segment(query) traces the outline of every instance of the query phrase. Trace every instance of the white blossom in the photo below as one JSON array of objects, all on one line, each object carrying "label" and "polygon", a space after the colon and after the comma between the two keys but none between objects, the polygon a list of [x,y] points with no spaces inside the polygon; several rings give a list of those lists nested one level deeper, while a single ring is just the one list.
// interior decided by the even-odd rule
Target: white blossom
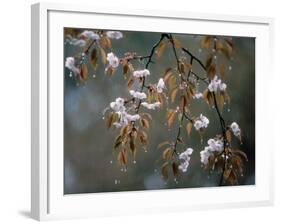
[{"label": "white blossom", "polygon": [[108,38],[113,39],[119,39],[123,37],[123,34],[119,31],[107,31],[106,34]]},{"label": "white blossom", "polygon": [[70,70],[77,75],[78,73],[79,75],[79,70],[75,65],[75,61],[74,57],[67,57],[65,61],[65,67],[66,67]]},{"label": "white blossom", "polygon": [[162,93],[164,88],[165,88],[165,84],[163,78],[160,78],[157,84],[156,88],[158,93]]},{"label": "white blossom", "polygon": [[82,39],[73,38],[71,35],[67,35],[66,40],[66,42],[70,44],[75,46],[84,47],[86,45],[86,41]]},{"label": "white blossom", "polygon": [[145,93],[132,90],[129,91],[131,95],[135,98],[139,99],[143,99],[147,98],[147,95]]},{"label": "white blossom", "polygon": [[150,104],[146,102],[143,102],[140,104],[148,109],[155,110],[155,109],[160,107],[161,103],[159,102],[157,102]]},{"label": "white blossom", "polygon": [[207,127],[209,123],[209,119],[201,114],[200,114],[199,118],[196,118],[198,119],[194,122],[194,126],[196,130],[202,129],[203,128],[207,128]]},{"label": "white blossom", "polygon": [[212,92],[216,92],[217,90],[224,91],[226,90],[227,86],[225,83],[224,84],[220,78],[219,80],[217,76],[215,76],[213,80],[212,79],[208,86],[209,91]]},{"label": "white blossom", "polygon": [[179,170],[183,171],[181,172],[186,172],[189,165],[190,157],[193,151],[193,149],[191,148],[187,148],[186,150],[179,155],[179,159],[181,160],[181,164],[178,166]]},{"label": "white blossom", "polygon": [[202,164],[207,165],[208,163],[209,156],[211,155],[209,151],[208,150],[204,150],[200,152],[201,163],[204,163]]},{"label": "white blossom", "polygon": [[143,69],[145,70],[138,70],[133,72],[133,75],[135,78],[139,78],[144,77],[150,75],[150,71],[147,69]]},{"label": "white blossom", "polygon": [[233,133],[236,137],[240,136],[241,132],[241,131],[238,124],[235,122],[233,122],[230,127],[231,127],[231,129]]},{"label": "white blossom", "polygon": [[212,151],[213,152],[218,151],[216,152],[221,152],[223,149],[223,141],[219,139],[215,140],[216,139],[209,139],[207,143],[208,143],[208,147],[207,145],[208,150]]},{"label": "white blossom", "polygon": [[209,139],[207,143],[208,143],[208,147],[207,145],[200,153],[201,163],[203,163],[205,166],[208,162],[209,157],[212,153],[217,152],[222,152],[224,148],[224,144],[222,140],[218,139]]},{"label": "white blossom", "polygon": [[114,101],[116,102],[111,102],[110,105],[111,109],[115,111],[116,112],[124,112],[126,108],[125,109],[124,103],[124,99],[122,98],[118,98]]},{"label": "white blossom", "polygon": [[119,64],[119,60],[117,56],[113,55],[115,54],[111,52],[107,54],[107,61],[108,61],[110,66],[114,68],[117,68]]},{"label": "white blossom", "polygon": [[110,108],[115,111],[116,114],[118,114],[118,121],[114,122],[113,125],[118,128],[122,127],[128,124],[129,122],[138,120],[140,119],[140,115],[138,114],[131,115],[126,112],[126,107],[124,106],[124,102],[125,102],[123,98],[117,98],[115,101],[110,103]]},{"label": "white blossom", "polygon": [[195,99],[199,99],[203,97],[203,95],[200,91],[199,93],[197,93],[192,97]]},{"label": "white blossom", "polygon": [[80,34],[79,35],[78,37],[83,37],[94,40],[99,40],[100,38],[100,36],[96,33],[92,31],[86,30],[84,31]]}]

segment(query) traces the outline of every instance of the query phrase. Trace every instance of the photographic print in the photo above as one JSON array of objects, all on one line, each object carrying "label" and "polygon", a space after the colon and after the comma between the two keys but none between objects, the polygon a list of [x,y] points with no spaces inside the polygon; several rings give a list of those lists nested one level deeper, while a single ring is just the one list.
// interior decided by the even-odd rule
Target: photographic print
[{"label": "photographic print", "polygon": [[207,35],[199,34],[180,34],[164,32],[126,31],[74,28],[64,28],[64,57],[62,63],[64,67],[64,117],[64,194],[112,192],[185,188],[224,187],[255,184],[255,38],[249,37]]}]

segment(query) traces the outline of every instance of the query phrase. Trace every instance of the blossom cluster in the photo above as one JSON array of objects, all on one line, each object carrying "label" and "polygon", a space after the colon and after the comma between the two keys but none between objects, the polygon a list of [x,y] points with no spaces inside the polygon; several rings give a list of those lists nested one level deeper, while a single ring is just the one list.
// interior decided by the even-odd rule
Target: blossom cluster
[{"label": "blossom cluster", "polygon": [[119,60],[117,56],[112,52],[111,52],[107,54],[107,60],[109,64],[109,66],[111,66],[113,68],[117,68],[119,64]]},{"label": "blossom cluster", "polygon": [[70,43],[68,44],[81,47],[84,47],[86,45],[86,41],[82,39],[78,39],[71,36],[72,35],[67,35],[66,38],[66,43]]},{"label": "blossom cluster", "polygon": [[186,150],[179,155],[179,159],[181,160],[181,164],[178,167],[178,169],[182,171],[182,172],[186,172],[189,165],[190,157],[193,152],[193,149],[191,148],[187,148]]},{"label": "blossom cluster", "polygon": [[74,57],[67,57],[65,61],[65,67],[69,69],[71,71],[76,75],[80,73],[79,70],[75,65],[75,61]]},{"label": "blossom cluster", "polygon": [[160,107],[161,105],[161,103],[159,102],[152,103],[142,102],[141,105],[148,109],[152,110],[156,110],[155,109]]},{"label": "blossom cluster", "polygon": [[220,78],[219,80],[217,76],[215,76],[211,81],[208,86],[209,91],[212,92],[217,92],[217,90],[224,91],[226,90],[227,86],[225,83],[224,84]]},{"label": "blossom cluster", "polygon": [[140,100],[145,99],[147,98],[147,95],[145,93],[132,90],[129,91],[129,92],[131,96],[135,97],[133,98],[142,99]]},{"label": "blossom cluster", "polygon": [[126,112],[126,108],[124,104],[124,102],[125,102],[123,98],[117,98],[115,101],[110,103],[110,108],[115,111],[116,115],[117,113],[119,118],[118,121],[114,122],[113,125],[118,128],[122,127],[126,125],[130,122],[132,121],[136,121],[140,119],[140,115],[137,114],[133,115],[129,114]]},{"label": "blossom cluster", "polygon": [[203,151],[200,152],[201,161],[205,166],[208,162],[209,157],[212,153],[217,152],[222,152],[224,148],[224,144],[222,140],[220,139],[209,139],[207,143],[208,143],[208,146],[205,147]]},{"label": "blossom cluster", "polygon": [[[99,34],[93,31],[86,30],[84,31],[77,36],[80,38],[85,38],[93,40],[97,40],[96,41],[100,39],[102,37]],[[123,37],[123,34],[119,31],[107,31],[106,34],[107,37],[111,39],[119,39]]]},{"label": "blossom cluster", "polygon": [[241,131],[239,125],[235,122],[233,122],[230,126],[231,129],[233,133],[236,137],[239,137],[241,135]]},{"label": "blossom cluster", "polygon": [[200,114],[199,118],[196,119],[194,123],[194,126],[196,130],[201,130],[199,129],[207,128],[207,127],[209,123],[209,119],[201,114]]},{"label": "blossom cluster", "polygon": [[145,77],[149,75],[150,75],[150,71],[147,69],[143,69],[145,70],[137,70],[133,72],[133,76],[136,78],[140,78]]},{"label": "blossom cluster", "polygon": [[165,84],[163,78],[160,78],[156,86],[156,89],[158,93],[162,93],[164,88],[165,88]]}]

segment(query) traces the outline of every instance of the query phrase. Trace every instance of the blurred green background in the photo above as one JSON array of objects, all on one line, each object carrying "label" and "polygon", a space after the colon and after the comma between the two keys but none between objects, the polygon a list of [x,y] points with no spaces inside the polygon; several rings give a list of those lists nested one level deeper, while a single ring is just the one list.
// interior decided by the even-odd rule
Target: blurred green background
[{"label": "blurred green background", "polygon": [[[162,141],[174,139],[176,134],[177,123],[169,130],[165,124],[165,107],[157,111],[150,111],[153,117],[148,134],[150,142],[146,151],[139,147],[137,153],[136,164],[130,158],[126,173],[118,164],[116,158],[117,154],[112,154],[112,146],[118,130],[112,129],[108,130],[103,119],[103,110],[118,97],[129,97],[125,79],[122,74],[122,69],[120,65],[115,75],[111,76],[104,75],[104,66],[100,61],[96,71],[89,65],[89,79],[84,85],[78,85],[74,78],[69,76],[69,70],[65,68],[64,113],[64,194],[81,193],[124,191],[158,189],[207,187],[218,186],[220,178],[219,174],[203,170],[200,161],[200,152],[207,144],[207,140],[214,137],[220,130],[219,122],[215,109],[210,107],[202,100],[193,100],[191,106],[193,114],[197,116],[201,113],[209,118],[210,123],[204,134],[204,140],[201,145],[199,134],[194,129],[189,137],[183,129],[184,147],[180,147],[178,151],[183,151],[189,146],[195,150],[191,157],[190,165],[186,173],[182,173],[176,181],[172,178],[167,181],[162,180],[160,168],[163,162],[160,160],[162,151],[156,148]],[[216,53],[217,60],[225,62],[227,91],[231,98],[231,104],[225,106],[222,113],[226,123],[230,124],[234,121],[240,125],[243,136],[243,144],[240,148],[247,154],[249,161],[245,163],[244,176],[239,179],[239,185],[246,185],[255,184],[255,39],[246,37],[232,37],[234,46],[234,53],[230,61],[220,53]],[[148,55],[152,47],[159,39],[161,34],[157,33],[123,31],[124,38],[117,40],[112,40],[113,51],[119,58],[126,52],[136,52],[140,55]],[[163,56],[159,59],[153,58],[157,63],[150,64],[151,75],[147,78],[147,83],[156,83],[167,67],[176,67],[176,62],[170,45],[165,50]],[[200,44],[202,36],[174,34],[177,39],[196,56],[204,62],[211,50],[201,49]],[[66,43],[64,50],[65,58],[81,52],[81,48]],[[195,61],[193,70],[199,74],[205,75]],[[139,63],[134,63],[135,69],[143,69],[145,64]],[[200,90],[206,89],[206,85],[200,84]],[[180,57],[185,55],[178,51]]]}]

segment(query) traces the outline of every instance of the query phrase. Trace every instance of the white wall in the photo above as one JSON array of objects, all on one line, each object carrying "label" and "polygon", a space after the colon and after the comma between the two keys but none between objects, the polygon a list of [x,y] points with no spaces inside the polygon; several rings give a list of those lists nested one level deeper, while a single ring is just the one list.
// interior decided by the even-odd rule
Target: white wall
[{"label": "white wall", "polygon": [[[1,66],[0,75],[0,103],[1,107],[0,112],[0,213],[1,223],[30,223],[34,221],[29,218],[30,196],[30,4],[37,1],[8,0],[1,1],[0,12],[1,19],[0,50],[0,62]],[[276,62],[276,74],[280,59],[280,44],[277,40],[281,40],[281,15],[277,0],[257,1],[235,0],[205,0],[192,1],[184,0],[174,0],[170,1],[158,0],[143,0],[139,1],[133,0],[104,0],[100,1],[90,0],[71,0],[72,3],[91,4],[112,7],[122,5],[127,8],[177,10],[186,11],[261,16],[276,17],[275,36],[275,55],[271,55]],[[281,166],[278,159],[276,159],[275,170],[276,178],[275,185],[275,206],[271,207],[202,211],[162,215],[155,215],[132,217],[106,218],[95,220],[80,220],[79,223],[142,223],[146,222],[153,223],[174,223],[178,222],[191,223],[220,223],[229,224],[234,223],[267,222],[271,219],[270,223],[277,223],[281,221],[281,202],[280,198],[281,180],[279,172]],[[277,143],[280,131],[278,129],[280,109],[280,91],[278,95],[271,94],[272,100],[276,105],[272,110],[272,116],[276,116],[276,123],[272,130],[275,135],[275,139],[268,139]],[[281,158],[281,149],[275,147],[275,158]],[[278,89],[281,81],[280,76],[273,87]],[[79,221],[64,221],[58,223],[75,223]],[[273,74],[263,74],[272,79]]]}]

